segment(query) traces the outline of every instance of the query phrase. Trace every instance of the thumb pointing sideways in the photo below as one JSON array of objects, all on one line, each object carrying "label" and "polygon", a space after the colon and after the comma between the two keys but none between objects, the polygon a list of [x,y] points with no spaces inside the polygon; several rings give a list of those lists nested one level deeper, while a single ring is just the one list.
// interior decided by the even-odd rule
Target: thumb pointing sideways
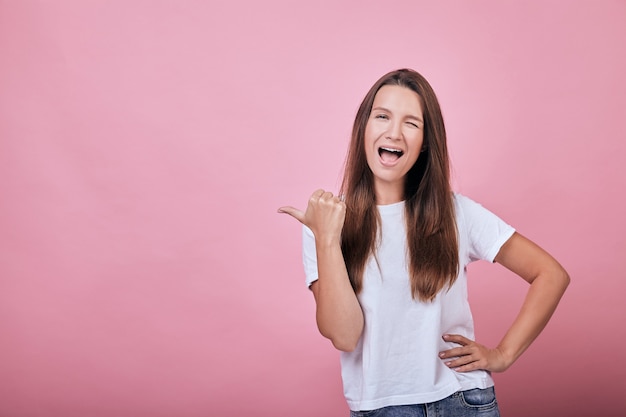
[{"label": "thumb pointing sideways", "polygon": [[286,206],[278,208],[278,213],[283,213],[287,214],[291,216],[300,222],[304,224],[304,214],[305,213],[300,210],[290,206]]}]

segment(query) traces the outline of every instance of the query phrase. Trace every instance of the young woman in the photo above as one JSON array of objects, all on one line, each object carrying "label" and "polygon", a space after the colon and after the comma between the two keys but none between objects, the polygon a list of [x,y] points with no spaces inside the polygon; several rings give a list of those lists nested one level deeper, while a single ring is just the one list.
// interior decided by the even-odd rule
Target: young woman
[{"label": "young woman", "polygon": [[[501,372],[509,368],[539,334],[549,320],[569,282],[567,273],[554,258],[483,207],[464,196],[452,192],[449,180],[449,161],[444,124],[438,101],[429,83],[416,71],[403,69],[388,73],[376,82],[364,98],[356,115],[340,196],[319,189],[313,193],[304,212],[292,207],[282,207],[278,211],[291,215],[303,224],[303,256],[307,281],[316,300],[316,317],[319,331],[340,350],[344,391],[352,416],[500,416],[490,372]],[[475,341],[473,322],[467,298],[466,265],[479,259],[498,262],[530,283],[527,296],[518,315],[498,345],[492,349]]]}]

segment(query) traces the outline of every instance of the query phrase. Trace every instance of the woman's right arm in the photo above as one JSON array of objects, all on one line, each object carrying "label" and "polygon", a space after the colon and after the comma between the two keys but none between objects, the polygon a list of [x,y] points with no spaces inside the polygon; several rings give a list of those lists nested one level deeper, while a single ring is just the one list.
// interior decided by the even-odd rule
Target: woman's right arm
[{"label": "woman's right arm", "polygon": [[363,330],[364,319],[360,305],[349,280],[341,249],[341,236],[346,210],[345,203],[331,193],[323,190],[318,190],[312,194],[305,213],[292,207],[281,207],[278,211],[292,216],[311,229],[315,237],[318,274],[318,279],[310,287],[314,295],[316,303],[316,320],[320,333],[331,341],[336,348],[343,351],[352,351],[356,346]]},{"label": "woman's right arm", "polygon": [[316,237],[316,245],[318,272],[318,279],[311,286],[316,302],[316,317],[318,328],[321,334],[331,340],[336,348],[343,351],[350,351],[354,350],[361,335],[364,321],[362,310],[355,293],[350,283],[339,243],[322,243]]}]

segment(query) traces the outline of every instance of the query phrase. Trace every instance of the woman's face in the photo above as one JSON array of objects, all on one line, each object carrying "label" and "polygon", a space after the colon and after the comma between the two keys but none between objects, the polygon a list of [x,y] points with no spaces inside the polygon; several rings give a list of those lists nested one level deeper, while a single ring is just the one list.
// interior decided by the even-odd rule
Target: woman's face
[{"label": "woman's face", "polygon": [[365,150],[367,162],[374,176],[374,184],[378,204],[388,204],[402,200],[404,196],[404,177],[419,158],[423,143],[424,125],[421,100],[418,94],[408,88],[394,85],[386,85],[379,89],[374,99],[370,116],[367,122],[364,137]]}]

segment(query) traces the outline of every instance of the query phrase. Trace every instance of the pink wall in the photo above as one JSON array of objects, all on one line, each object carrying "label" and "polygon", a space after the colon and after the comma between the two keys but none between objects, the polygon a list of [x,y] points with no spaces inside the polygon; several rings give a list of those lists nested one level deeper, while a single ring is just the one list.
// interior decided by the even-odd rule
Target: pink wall
[{"label": "pink wall", "polygon": [[[558,256],[574,279],[556,316],[536,343],[507,373],[495,375],[504,416],[625,415],[623,347],[626,343],[624,295],[626,139],[626,5],[625,1],[443,2],[325,2],[295,6],[299,2],[121,1],[0,1],[0,415],[9,417],[62,416],[334,416],[347,414],[340,386],[338,355],[315,329],[313,299],[305,288],[300,256],[300,229],[296,222],[274,212],[283,204],[302,206],[315,187],[336,188],[352,119],[365,90],[385,71],[408,65],[422,72],[438,91],[448,125],[456,188],[484,204]],[[472,294],[480,341],[496,344],[522,300],[526,285],[498,266],[475,265]]]}]

